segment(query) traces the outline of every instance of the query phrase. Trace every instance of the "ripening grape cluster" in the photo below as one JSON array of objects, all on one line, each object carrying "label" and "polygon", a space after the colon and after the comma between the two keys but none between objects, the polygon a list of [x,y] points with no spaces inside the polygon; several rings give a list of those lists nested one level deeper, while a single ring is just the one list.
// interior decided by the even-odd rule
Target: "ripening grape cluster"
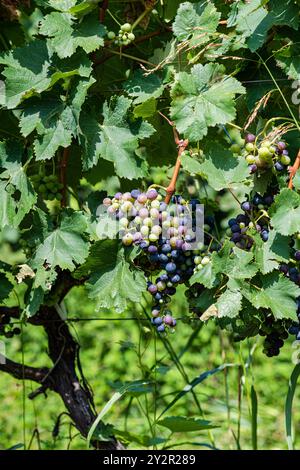
[{"label": "ripening grape cluster", "polygon": [[107,36],[109,40],[113,40],[116,45],[121,46],[126,46],[128,45],[135,40],[135,36],[133,32],[132,31],[132,25],[129,23],[124,23],[120,28],[119,32],[117,36],[116,35],[113,31],[108,31]]},{"label": "ripening grape cluster", "polygon": [[248,250],[253,246],[254,241],[250,234],[258,232],[265,243],[269,237],[269,227],[268,210],[274,199],[274,195],[270,194],[263,196],[255,194],[250,201],[244,201],[241,205],[243,213],[234,218],[230,219],[228,223],[231,239],[239,248]]},{"label": "ripening grape cluster", "polygon": [[265,139],[258,142],[255,134],[247,134],[245,138],[245,147],[241,150],[241,155],[245,157],[251,173],[255,173],[259,171],[263,171],[267,169],[271,169],[276,173],[280,173],[287,169],[290,164],[290,158],[286,143],[278,138],[272,141]]},{"label": "ripening grape cluster", "polygon": [[[280,271],[293,282],[300,287],[300,250],[294,250],[293,260],[288,264],[282,263],[280,266]],[[300,340],[300,297],[298,297],[297,302],[297,309],[296,313],[297,313],[298,322],[293,322],[289,330],[290,334],[295,335],[297,340]],[[300,235],[297,235],[297,238],[300,239]]]},{"label": "ripening grape cluster", "polygon": [[61,189],[62,191],[63,185],[59,181],[57,175],[45,175],[37,174],[30,177],[32,182],[37,193],[41,194],[44,200],[61,200],[62,198]]},{"label": "ripening grape cluster", "polygon": [[135,190],[129,192],[115,194],[113,198],[105,198],[103,202],[109,215],[119,221],[120,235],[124,246],[129,247],[136,244],[142,252],[138,263],[144,270],[148,278],[147,288],[153,299],[152,322],[160,333],[168,331],[173,332],[177,322],[173,317],[169,307],[171,298],[176,292],[177,286],[188,281],[191,276],[210,262],[210,256],[206,253],[204,244],[198,244],[195,248],[195,227],[197,211],[203,210],[198,207],[199,201],[193,200],[189,203],[179,195],[173,197],[170,205],[166,204],[155,189],[151,188],[145,193]]},{"label": "ripening grape cluster", "polygon": [[11,317],[7,314],[0,314],[0,336],[4,336],[6,338],[11,338],[21,333],[21,331],[19,327],[13,327],[10,323]]}]

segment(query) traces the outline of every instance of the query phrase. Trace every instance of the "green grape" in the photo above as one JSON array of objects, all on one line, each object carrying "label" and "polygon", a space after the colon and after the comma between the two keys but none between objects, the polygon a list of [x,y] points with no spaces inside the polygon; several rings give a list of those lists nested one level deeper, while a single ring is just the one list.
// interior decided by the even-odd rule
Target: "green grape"
[{"label": "green grape", "polygon": [[245,148],[247,151],[247,152],[251,153],[255,150],[255,146],[254,144],[249,142],[249,143],[246,144]]},{"label": "green grape", "polygon": [[128,34],[128,38],[130,41],[134,41],[135,39],[135,37],[134,32],[133,34],[132,32]]},{"label": "green grape", "polygon": [[47,199],[51,201],[55,199],[55,195],[52,193],[48,193]]},{"label": "green grape", "polygon": [[38,187],[38,191],[41,193],[46,193],[47,189],[45,185],[46,184],[40,184]]},{"label": "green grape", "polygon": [[107,34],[108,39],[112,40],[115,39],[116,35],[113,31],[109,31]]},{"label": "green grape", "polygon": [[56,193],[55,198],[56,199],[59,201],[61,201],[63,196],[62,195],[61,193]]},{"label": "green grape", "polygon": [[230,148],[230,150],[234,153],[240,153],[241,149],[239,145],[237,144],[232,144]]},{"label": "green grape", "polygon": [[55,189],[56,185],[52,182],[48,182],[46,185],[47,189],[49,189],[51,191]]},{"label": "green grape", "polygon": [[131,24],[127,23],[126,23],[121,26],[121,30],[124,32],[130,32],[132,28]]}]

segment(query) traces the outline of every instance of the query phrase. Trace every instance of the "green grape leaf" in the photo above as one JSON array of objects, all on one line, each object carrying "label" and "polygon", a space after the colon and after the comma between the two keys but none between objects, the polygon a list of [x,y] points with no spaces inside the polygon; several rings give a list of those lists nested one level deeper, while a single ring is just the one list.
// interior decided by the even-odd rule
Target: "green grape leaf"
[{"label": "green grape leaf", "polygon": [[42,160],[51,159],[60,146],[67,148],[71,143],[72,139],[72,135],[69,129],[65,129],[62,121],[59,119],[55,126],[47,129],[42,136],[38,136],[34,143],[34,150],[37,160]]},{"label": "green grape leaf", "polygon": [[156,99],[160,97],[164,90],[164,85],[162,81],[158,75],[152,74],[144,77],[142,70],[138,70],[134,73],[133,77],[125,82],[124,88],[128,95],[134,98],[134,104],[136,105],[147,101],[152,98]]},{"label": "green grape leaf", "polygon": [[105,240],[97,242],[93,245],[89,259],[87,263],[87,267],[83,267],[79,272],[87,269],[90,275],[86,284],[89,292],[89,297],[96,300],[98,310],[102,308],[108,309],[113,308],[120,313],[126,310],[129,301],[136,303],[141,301],[142,295],[146,290],[146,281],[143,273],[137,270],[134,266],[129,264],[125,256],[124,248],[119,249],[119,244],[117,240]]},{"label": "green grape leaf", "polygon": [[[0,175],[0,191],[2,202],[0,210],[0,219],[2,222],[1,226],[10,225],[16,228],[37,201],[37,196],[29,179],[27,178],[24,167],[22,165],[22,148],[14,142],[4,143],[6,142],[0,142],[0,166],[5,169]],[[20,191],[20,197],[16,196],[16,191]],[[19,202],[21,197],[21,205]]]},{"label": "green grape leaf", "polygon": [[146,176],[147,172],[147,165],[145,161],[137,155],[140,139],[144,139],[149,137],[153,134],[154,129],[147,121],[137,120],[130,124],[127,119],[127,114],[131,104],[131,100],[125,97],[120,96],[109,106],[106,102],[103,109],[104,120],[101,128],[100,143],[98,147],[101,158],[113,162],[116,173],[119,177],[130,179],[140,178]]},{"label": "green grape leaf", "polygon": [[212,288],[215,284],[217,278],[215,273],[213,269],[212,263],[210,263],[206,265],[201,269],[195,273],[193,275],[190,280],[190,284],[192,285],[196,283],[198,283],[203,285],[208,289]]},{"label": "green grape leaf", "polygon": [[281,234],[286,236],[295,234],[295,233],[300,231],[300,195],[292,191],[285,187],[275,198],[274,202],[270,208],[269,213],[271,220],[271,224],[274,228],[277,231]]},{"label": "green grape leaf", "polygon": [[274,272],[261,277],[261,286],[250,285],[240,281],[240,290],[244,297],[257,309],[262,308],[270,309],[276,319],[287,318],[297,320],[296,311],[296,300],[300,295],[300,288],[287,278],[277,272]]},{"label": "green grape leaf", "polygon": [[[274,56],[278,65],[286,74],[290,78],[296,80],[300,80],[300,45],[297,43],[293,43],[289,40],[290,44],[283,48],[281,48],[274,52]],[[293,86],[295,89],[298,88],[298,84],[296,82],[296,86]],[[297,93],[297,91],[294,92]]]},{"label": "green grape leaf", "polygon": [[239,183],[246,182],[247,178],[249,178],[249,171],[247,162],[243,159],[238,159],[231,154],[233,153],[216,143],[214,144],[210,144],[204,152],[206,158],[204,162],[199,166],[200,170],[200,174],[205,175],[210,186],[218,191],[227,188],[234,190],[239,188]]},{"label": "green grape leaf", "polygon": [[155,98],[151,98],[146,101],[134,107],[133,113],[136,118],[145,118],[153,116],[155,114],[157,107],[157,102]]},{"label": "green grape leaf", "polygon": [[267,242],[263,242],[259,234],[251,235],[255,240],[254,247],[254,251],[255,261],[261,273],[266,274],[278,268],[280,262],[284,261],[288,262],[290,255],[289,239],[272,229],[269,233],[269,238]]},{"label": "green grape leaf", "polygon": [[171,106],[171,118],[175,123],[179,133],[181,133],[192,142],[200,140],[208,133],[208,127],[213,127],[219,124],[225,124],[230,121],[234,120],[236,114],[234,98],[236,94],[245,93],[244,87],[234,78],[224,74],[225,68],[218,64],[208,64],[204,65],[198,64],[193,66],[190,73],[184,72],[180,72],[176,74],[174,83],[171,90],[172,101]]},{"label": "green grape leaf", "polygon": [[48,42],[49,48],[52,52],[56,52],[60,58],[66,58],[72,56],[79,46],[87,53],[91,53],[105,44],[103,38],[106,32],[106,28],[99,21],[97,16],[91,15],[84,17],[82,21],[77,24],[71,14],[65,13],[53,12],[45,16],[45,17],[41,23],[39,34],[49,37]]},{"label": "green grape leaf", "polygon": [[40,93],[48,88],[51,84],[50,63],[49,55],[46,43],[40,40],[36,40],[23,47],[14,49],[8,53],[0,56],[0,63],[6,66],[2,73],[6,79],[5,84],[5,106],[9,109],[15,108],[22,100],[31,96],[35,93]]},{"label": "green grape leaf", "polygon": [[249,2],[240,1],[233,5],[232,9],[232,13],[229,20],[228,26],[236,26],[236,31],[241,34],[242,39],[246,39],[247,44],[252,52],[263,46],[269,29],[275,25],[287,25],[296,29],[297,29],[299,22],[299,11],[293,0],[287,0],[285,3],[280,0],[271,0],[268,4],[269,8],[268,10],[260,0],[253,0]]},{"label": "green grape leaf", "polygon": [[14,286],[13,286],[12,282],[8,279],[5,273],[1,272],[0,273],[0,302],[2,302],[6,299],[7,299]]},{"label": "green grape leaf", "polygon": [[248,279],[253,277],[257,273],[258,267],[254,262],[254,258],[253,253],[245,251],[241,249],[234,246],[232,242],[226,241],[223,246],[221,250],[212,254],[211,260],[213,267],[213,271],[217,274],[223,274],[227,275],[231,279]]},{"label": "green grape leaf", "polygon": [[221,15],[216,9],[212,2],[201,2],[194,4],[188,2],[184,2],[179,7],[173,26],[173,32],[179,41],[185,41],[190,40],[190,45],[193,46],[200,45],[209,42],[212,34],[216,32]]},{"label": "green grape leaf", "polygon": [[218,318],[228,317],[231,318],[237,317],[242,308],[242,295],[239,290],[235,290],[227,289],[218,299],[216,303],[217,313]]},{"label": "green grape leaf", "polygon": [[39,245],[33,259],[33,267],[37,267],[45,262],[50,265],[51,268],[58,266],[62,269],[74,270],[77,264],[83,264],[88,255],[89,244],[83,237],[88,227],[86,217],[80,212],[76,212],[69,214],[64,214],[61,222],[59,226],[46,236],[42,244]]},{"label": "green grape leaf", "polygon": [[186,171],[191,174],[198,175],[202,175],[202,169],[201,164],[196,158],[186,154],[181,155],[181,160],[182,168]]}]

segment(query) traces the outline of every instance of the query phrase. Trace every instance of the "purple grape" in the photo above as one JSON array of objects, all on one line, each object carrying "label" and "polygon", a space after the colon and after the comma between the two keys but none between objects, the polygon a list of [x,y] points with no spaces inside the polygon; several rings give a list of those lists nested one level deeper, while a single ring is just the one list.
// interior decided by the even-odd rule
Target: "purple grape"
[{"label": "purple grape", "polygon": [[233,218],[229,220],[228,223],[229,227],[234,226],[232,225],[236,225],[237,221],[237,220]]},{"label": "purple grape", "polygon": [[256,164],[253,164],[249,166],[250,172],[252,174],[257,172],[258,168]]},{"label": "purple grape", "polygon": [[153,323],[157,326],[162,324],[163,323],[163,319],[161,317],[157,317],[153,319]]},{"label": "purple grape", "polygon": [[245,138],[246,143],[251,143],[255,142],[256,136],[253,134],[250,133],[246,135]]},{"label": "purple grape", "polygon": [[117,192],[114,196],[115,199],[120,200],[122,196],[122,193],[121,192]]},{"label": "purple grape", "polygon": [[271,205],[273,203],[274,199],[272,195],[268,195],[264,197],[264,204],[269,205]]},{"label": "purple grape", "polygon": [[179,274],[175,274],[171,279],[171,282],[175,284],[180,282],[181,278]]},{"label": "purple grape", "polygon": [[164,282],[167,282],[169,278],[167,274],[163,274],[160,276],[160,280]]},{"label": "purple grape", "polygon": [[167,263],[169,258],[163,253],[161,253],[160,255],[159,253],[159,258],[158,258],[160,263]]},{"label": "purple grape", "polygon": [[300,251],[296,251],[294,256],[297,261],[300,261]]},{"label": "purple grape", "polygon": [[148,287],[148,291],[152,294],[156,294],[157,292],[157,286],[153,284],[152,284]]},{"label": "purple grape", "polygon": [[153,317],[155,317],[159,316],[160,312],[158,309],[153,309],[151,313]]},{"label": "purple grape", "polygon": [[285,274],[288,274],[289,269],[288,265],[284,264],[281,264],[279,268],[280,271]]},{"label": "purple grape", "polygon": [[283,150],[282,153],[283,155],[288,156],[289,154],[288,150]]},{"label": "purple grape", "polygon": [[276,170],[279,171],[283,171],[284,169],[284,164],[283,166],[280,162],[276,162],[275,165],[274,164]]},{"label": "purple grape", "polygon": [[146,194],[146,195],[149,200],[153,200],[157,198],[158,194],[156,190],[154,189],[150,189]]},{"label": "purple grape", "polygon": [[231,236],[231,241],[233,241],[235,243],[239,242],[241,240],[242,236],[240,233],[233,233],[232,238]]},{"label": "purple grape", "polygon": [[167,264],[165,268],[168,273],[172,273],[176,271],[176,264],[172,262],[171,262],[167,263]]},{"label": "purple grape", "polygon": [[138,190],[132,190],[131,192],[131,196],[135,199],[139,198],[137,197],[142,193]]},{"label": "purple grape", "polygon": [[164,244],[161,249],[162,253],[166,254],[171,252],[172,250],[171,246],[168,244]]},{"label": "purple grape", "polygon": [[166,327],[162,324],[157,327],[157,331],[161,333],[162,332],[164,332],[165,328]]},{"label": "purple grape", "polygon": [[163,320],[166,325],[172,326],[173,324],[173,317],[171,315],[167,315],[163,318],[165,319]]},{"label": "purple grape", "polygon": [[248,201],[246,201],[241,204],[241,209],[246,212],[251,210],[251,203]]},{"label": "purple grape", "polygon": [[263,230],[261,233],[261,236],[262,240],[266,242],[268,240],[269,236],[269,232],[267,230]]},{"label": "purple grape", "polygon": [[281,141],[277,143],[277,148],[282,151],[284,151],[286,148],[286,143],[282,141]]},{"label": "purple grape", "polygon": [[231,226],[231,229],[232,233],[239,233],[241,232],[241,228],[240,227],[237,223],[236,225]]},{"label": "purple grape", "polygon": [[157,253],[158,250],[156,246],[152,245],[151,244],[148,248],[148,252],[152,254]]}]

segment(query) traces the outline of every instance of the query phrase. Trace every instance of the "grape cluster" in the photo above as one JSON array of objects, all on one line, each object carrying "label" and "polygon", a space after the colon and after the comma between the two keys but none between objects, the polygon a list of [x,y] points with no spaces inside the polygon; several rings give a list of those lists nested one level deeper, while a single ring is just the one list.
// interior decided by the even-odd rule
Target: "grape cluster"
[{"label": "grape cluster", "polygon": [[60,191],[62,190],[63,186],[59,181],[57,175],[48,175],[50,176],[37,174],[30,177],[36,191],[42,196],[44,200],[62,200],[62,195]]},{"label": "grape cluster", "polygon": [[117,36],[116,35],[113,31],[108,31],[107,36],[109,40],[113,40],[116,45],[121,46],[126,46],[128,45],[135,40],[135,36],[133,32],[132,31],[132,25],[129,23],[124,23],[120,28],[119,32]]},{"label": "grape cluster", "polygon": [[8,338],[12,338],[13,336],[18,335],[21,333],[21,329],[17,327],[13,327],[10,323],[11,319],[9,315],[5,314],[0,314],[0,335],[5,337]]},{"label": "grape cluster", "polygon": [[[280,266],[280,271],[293,282],[300,287],[300,251],[295,249],[294,254],[294,258],[293,263],[289,264],[282,263]],[[289,334],[295,335],[297,340],[300,340],[300,297],[298,297],[296,301],[297,303],[297,308],[296,312],[297,314],[298,322],[293,322],[289,330]]]},{"label": "grape cluster", "polygon": [[241,153],[245,157],[250,169],[250,173],[255,173],[258,171],[263,171],[272,168],[275,173],[282,172],[287,169],[291,162],[286,143],[278,138],[272,141],[265,139],[258,142],[256,136],[253,134],[247,134],[245,138],[245,146]]},{"label": "grape cluster", "polygon": [[275,320],[273,316],[266,316],[260,326],[259,335],[265,337],[263,348],[263,353],[269,357],[278,356],[280,352],[281,347],[284,345],[284,341],[288,338],[289,334],[288,332],[290,325],[290,320]]},{"label": "grape cluster", "polygon": [[119,221],[120,229],[120,234],[124,246],[136,245],[142,250],[139,262],[148,276],[148,283],[147,288],[153,299],[152,322],[159,332],[172,331],[177,324],[168,307],[171,297],[175,295],[177,286],[188,281],[191,276],[210,262],[209,255],[204,254],[205,246],[199,243],[194,250],[195,236],[195,219],[192,215],[202,208],[197,208],[199,201],[195,200],[188,202],[180,196],[174,196],[170,206],[163,202],[161,197],[155,189],[151,188],[145,193],[135,190],[123,194],[118,192],[113,198],[105,198],[103,202],[109,215]]},{"label": "grape cluster", "polygon": [[253,238],[251,237],[251,233],[258,232],[265,243],[269,237],[269,226],[268,209],[273,202],[274,197],[271,193],[264,196],[257,194],[255,194],[250,201],[245,201],[241,204],[241,208],[244,214],[240,214],[236,217],[229,220],[228,222],[231,239],[239,248],[247,250],[251,248],[254,242]]}]

